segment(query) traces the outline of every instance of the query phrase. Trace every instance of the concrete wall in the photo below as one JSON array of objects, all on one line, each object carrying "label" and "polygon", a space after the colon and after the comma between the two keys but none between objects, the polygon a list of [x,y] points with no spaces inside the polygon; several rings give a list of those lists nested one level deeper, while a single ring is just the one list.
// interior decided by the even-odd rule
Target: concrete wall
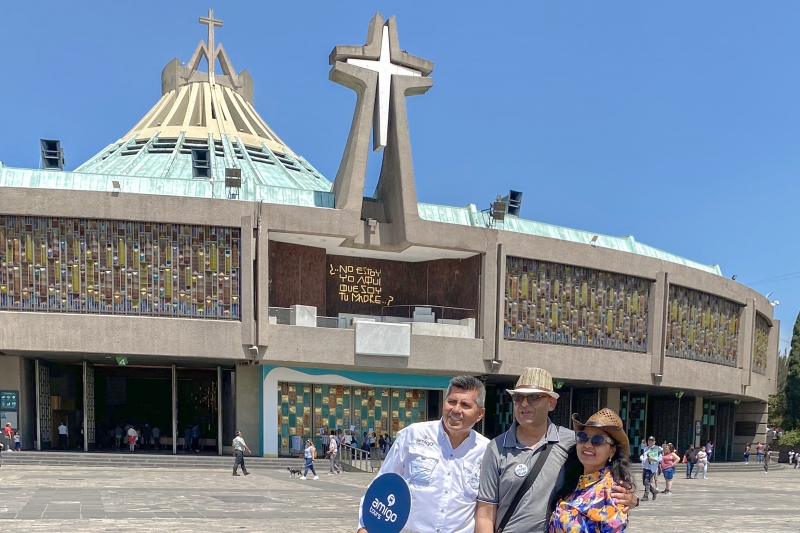
[{"label": "concrete wall", "polygon": [[751,435],[736,435],[734,432],[733,449],[733,460],[740,460],[745,448],[748,443],[752,444],[751,451],[754,461],[756,452],[755,447],[756,442],[766,443],[766,438],[768,411],[768,404],[765,402],[743,402],[735,406],[734,415],[734,427],[737,422],[748,422],[756,424],[756,431]]},{"label": "concrete wall", "polygon": [[261,455],[262,451],[261,426],[261,376],[260,367],[255,365],[236,366],[236,426],[234,431],[242,431],[245,440],[254,455]]},{"label": "concrete wall", "polygon": [[0,355],[0,390],[18,390],[18,410],[19,430],[21,438],[21,445],[24,450],[32,450],[35,437],[35,391],[32,380],[33,376],[32,362],[17,356]]}]

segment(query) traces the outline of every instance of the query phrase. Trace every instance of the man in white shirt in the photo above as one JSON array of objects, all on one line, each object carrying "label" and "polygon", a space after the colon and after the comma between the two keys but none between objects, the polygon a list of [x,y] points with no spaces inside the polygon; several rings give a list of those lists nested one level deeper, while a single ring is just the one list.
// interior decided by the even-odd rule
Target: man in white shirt
[{"label": "man in white shirt", "polygon": [[[409,533],[473,533],[475,524],[475,504],[479,486],[482,459],[489,440],[471,429],[485,414],[485,385],[473,376],[459,376],[451,380],[445,397],[440,420],[413,424],[399,431],[378,475],[391,472],[402,476],[409,485],[412,501],[411,513],[403,531]],[[359,505],[359,533],[370,533],[364,527]]]},{"label": "man in white shirt", "polygon": [[335,436],[332,432],[329,437],[329,444],[327,453],[329,456],[330,462],[330,466],[328,474],[337,474],[341,473],[341,470],[337,464],[336,461],[339,450],[339,445]]},{"label": "man in white shirt", "polygon": [[241,466],[242,471],[245,476],[249,475],[249,473],[246,469],[243,456],[245,450],[249,453],[251,453],[243,438],[241,431],[237,431],[232,444],[235,461],[233,469],[233,476],[239,476],[238,471],[239,466]]},{"label": "man in white shirt", "polygon": [[68,430],[64,421],[58,426],[59,440],[59,446],[62,450],[66,450],[68,445]]},{"label": "man in white shirt", "polygon": [[643,484],[645,488],[644,501],[648,501],[651,492],[655,501],[658,493],[657,489],[652,486],[651,482],[656,476],[658,470],[658,466],[662,461],[662,457],[661,448],[656,445],[654,437],[650,436],[647,441],[648,445],[644,448],[640,457],[643,471]]}]

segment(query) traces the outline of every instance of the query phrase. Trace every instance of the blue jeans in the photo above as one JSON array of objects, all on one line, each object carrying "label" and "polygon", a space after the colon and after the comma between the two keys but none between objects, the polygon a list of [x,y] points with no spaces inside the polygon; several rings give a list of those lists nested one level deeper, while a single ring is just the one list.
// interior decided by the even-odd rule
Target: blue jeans
[{"label": "blue jeans", "polygon": [[305,463],[305,467],[303,475],[303,477],[306,477],[306,475],[309,469],[310,469],[314,476],[317,476],[313,464],[313,459],[307,458],[306,457]]},{"label": "blue jeans", "polygon": [[762,452],[757,452],[757,459],[758,463],[761,463],[762,461]]},{"label": "blue jeans", "polygon": [[694,463],[692,462],[687,462],[686,465],[686,472],[687,478],[690,478],[691,477],[694,465]]}]

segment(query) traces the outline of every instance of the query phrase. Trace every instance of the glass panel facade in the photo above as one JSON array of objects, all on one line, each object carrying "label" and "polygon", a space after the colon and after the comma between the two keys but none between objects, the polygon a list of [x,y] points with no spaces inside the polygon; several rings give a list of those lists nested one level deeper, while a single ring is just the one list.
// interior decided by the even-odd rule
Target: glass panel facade
[{"label": "glass panel facade", "polygon": [[755,344],[753,354],[752,371],[762,375],[766,375],[767,358],[769,342],[770,325],[766,318],[757,313],[756,316],[755,339]]},{"label": "glass panel facade", "polygon": [[647,349],[648,309],[652,280],[615,273],[574,266],[508,256],[506,266],[506,296],[504,316],[504,335],[505,339],[605,348],[645,353]]},{"label": "glass panel facade", "polygon": [[742,306],[734,302],[706,293],[674,285],[669,287],[668,315],[666,337],[666,355],[670,356],[731,366],[737,366],[740,319]]},{"label": "glass panel facade", "polygon": [[0,215],[0,309],[10,310],[188,317],[239,320],[240,316],[240,282],[239,271],[241,242],[238,228],[90,219],[30,217]]}]

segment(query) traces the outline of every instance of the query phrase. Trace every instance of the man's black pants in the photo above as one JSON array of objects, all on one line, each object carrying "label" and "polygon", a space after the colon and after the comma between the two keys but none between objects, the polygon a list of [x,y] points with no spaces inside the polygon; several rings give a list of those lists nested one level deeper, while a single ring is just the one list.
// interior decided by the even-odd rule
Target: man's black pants
[{"label": "man's black pants", "polygon": [[237,450],[235,452],[235,463],[233,469],[233,474],[237,474],[239,466],[241,466],[242,471],[246,476],[247,472],[244,461],[243,451]]},{"label": "man's black pants", "polygon": [[645,489],[644,498],[648,500],[649,496],[648,489],[653,495],[657,494],[656,489],[652,486],[651,481],[656,474],[657,473],[653,472],[646,468],[643,468],[643,482]]},{"label": "man's black pants", "polygon": [[59,448],[63,450],[66,450],[68,445],[67,435],[63,434],[59,434]]}]

